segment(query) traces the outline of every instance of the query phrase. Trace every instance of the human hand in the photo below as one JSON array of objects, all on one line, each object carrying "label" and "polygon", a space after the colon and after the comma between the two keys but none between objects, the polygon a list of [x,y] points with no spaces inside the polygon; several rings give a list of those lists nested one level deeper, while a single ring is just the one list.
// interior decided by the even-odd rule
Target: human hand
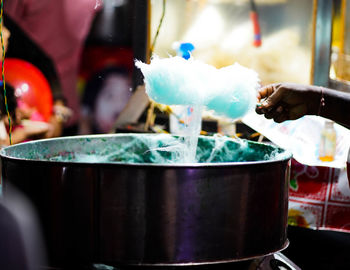
[{"label": "human hand", "polygon": [[58,121],[63,123],[67,122],[72,115],[73,115],[73,111],[69,108],[60,103],[56,102],[53,109],[55,115]]},{"label": "human hand", "polygon": [[45,138],[49,138],[58,137],[62,135],[63,125],[63,123],[53,115],[50,119],[49,122],[49,128],[45,134]]},{"label": "human hand", "polygon": [[54,112],[49,121],[50,125],[50,126],[49,130],[45,133],[45,138],[49,138],[58,137],[62,135],[63,131],[63,126],[66,121],[71,117],[73,113],[72,110],[65,106],[64,106],[63,102],[59,101],[56,101],[54,106],[53,108],[53,112]]},{"label": "human hand", "polygon": [[317,114],[319,105],[320,90],[318,87],[299,84],[285,83],[280,83],[276,84],[270,84],[259,89],[257,97],[260,104],[257,105],[256,110],[257,114],[263,114],[268,119],[273,119],[275,122],[280,123],[287,120],[294,120],[308,114]]}]

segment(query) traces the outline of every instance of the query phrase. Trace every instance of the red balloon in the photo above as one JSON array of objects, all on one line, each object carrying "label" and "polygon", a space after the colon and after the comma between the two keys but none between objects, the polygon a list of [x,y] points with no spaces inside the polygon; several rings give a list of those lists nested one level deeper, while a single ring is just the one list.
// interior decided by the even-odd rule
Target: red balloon
[{"label": "red balloon", "polygon": [[16,97],[19,98],[26,104],[30,107],[34,108],[41,114],[45,121],[49,121],[52,114],[53,106],[53,101],[52,92],[49,83],[46,78],[40,70],[35,66],[29,62],[20,59],[12,58],[5,58],[5,81],[12,85],[14,88]]}]

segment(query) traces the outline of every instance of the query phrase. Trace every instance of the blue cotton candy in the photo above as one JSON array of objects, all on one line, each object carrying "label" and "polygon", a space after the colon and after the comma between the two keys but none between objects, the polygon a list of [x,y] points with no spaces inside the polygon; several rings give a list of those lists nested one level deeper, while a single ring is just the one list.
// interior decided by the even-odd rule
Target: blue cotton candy
[{"label": "blue cotton candy", "polygon": [[[211,73],[217,70],[213,67],[192,59],[186,60],[178,55],[174,57],[161,59],[157,57],[152,59],[151,64],[145,64],[139,61],[136,61],[136,66],[142,70],[146,87],[146,92],[150,98],[157,102],[157,103],[169,105],[203,105],[206,101],[206,82],[210,76]],[[203,78],[207,78],[207,80],[203,80]]]},{"label": "blue cotton candy", "polygon": [[215,112],[219,115],[223,115],[232,118],[238,118],[242,117],[248,112],[253,109],[256,102],[256,90],[259,85],[259,79],[257,73],[236,63],[236,64],[219,69],[194,59],[192,56],[188,61],[178,56],[161,59],[157,57],[152,59],[150,64],[146,64],[136,60],[136,66],[142,70],[146,87],[146,91],[150,98],[159,103],[169,105],[202,105]]},{"label": "blue cotton candy", "polygon": [[216,75],[217,78],[216,83],[214,88],[215,90],[208,98],[207,108],[215,111],[217,114],[226,116],[234,119],[241,118],[255,107],[256,101],[256,90],[259,86],[259,79],[257,73],[236,63],[236,64],[219,69]]}]

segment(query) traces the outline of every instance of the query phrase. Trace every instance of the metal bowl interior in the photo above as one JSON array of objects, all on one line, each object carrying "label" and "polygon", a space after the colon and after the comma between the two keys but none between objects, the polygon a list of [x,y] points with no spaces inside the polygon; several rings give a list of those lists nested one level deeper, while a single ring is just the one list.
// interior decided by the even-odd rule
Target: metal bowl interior
[{"label": "metal bowl interior", "polygon": [[[50,162],[101,164],[102,163],[135,164],[159,165],[170,164],[175,166],[184,165],[181,161],[184,154],[183,150],[185,146],[182,138],[166,134],[113,134],[109,135],[96,135],[65,137],[28,142],[11,146],[1,150],[0,155],[5,158]],[[273,145],[254,142],[246,140],[234,139],[226,137],[218,137],[200,136],[198,142],[196,155],[197,165],[215,166],[219,163],[267,162],[286,160],[291,158],[291,154],[285,150]]]}]

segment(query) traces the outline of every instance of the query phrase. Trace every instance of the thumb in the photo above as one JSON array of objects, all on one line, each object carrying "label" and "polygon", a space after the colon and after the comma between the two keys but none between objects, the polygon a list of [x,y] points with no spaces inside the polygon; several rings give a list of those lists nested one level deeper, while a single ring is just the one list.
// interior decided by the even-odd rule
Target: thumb
[{"label": "thumb", "polygon": [[283,91],[281,88],[274,92],[261,103],[261,108],[267,109],[270,108],[274,107],[277,104],[282,100],[283,92]]}]

